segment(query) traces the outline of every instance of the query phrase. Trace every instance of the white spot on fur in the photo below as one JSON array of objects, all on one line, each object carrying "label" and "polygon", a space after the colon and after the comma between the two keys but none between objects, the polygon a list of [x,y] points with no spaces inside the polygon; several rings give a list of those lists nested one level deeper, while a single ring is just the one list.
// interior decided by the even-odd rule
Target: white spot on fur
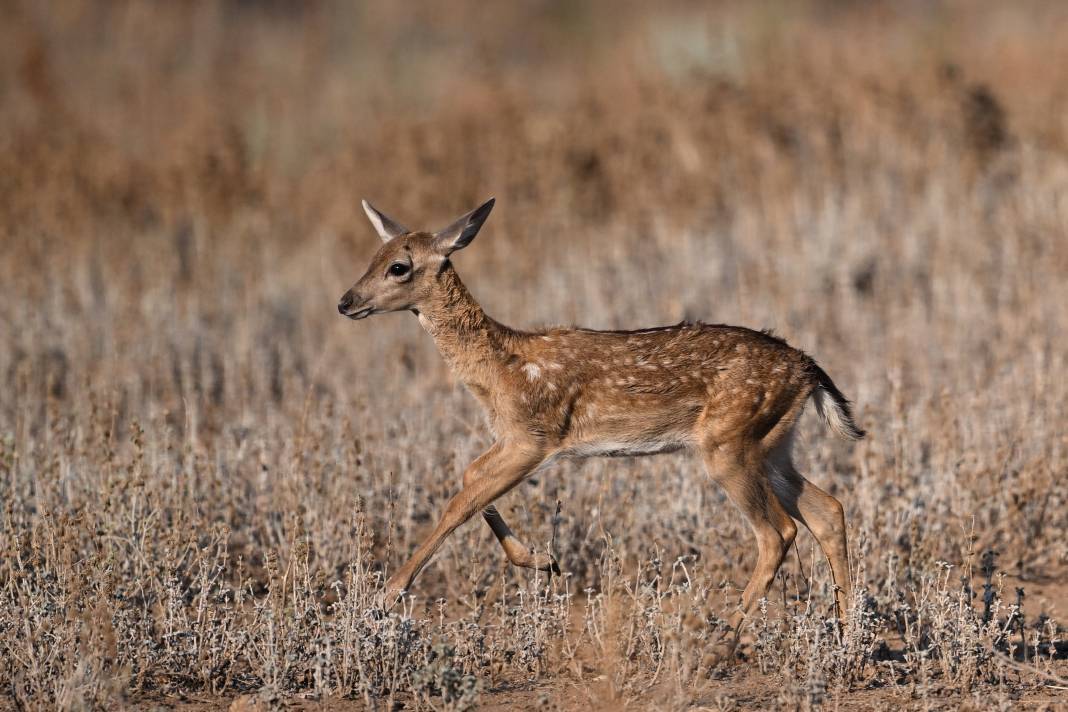
[{"label": "white spot on fur", "polygon": [[541,370],[537,364],[531,363],[527,363],[520,369],[525,372],[528,379],[532,382],[536,380],[540,376]]}]

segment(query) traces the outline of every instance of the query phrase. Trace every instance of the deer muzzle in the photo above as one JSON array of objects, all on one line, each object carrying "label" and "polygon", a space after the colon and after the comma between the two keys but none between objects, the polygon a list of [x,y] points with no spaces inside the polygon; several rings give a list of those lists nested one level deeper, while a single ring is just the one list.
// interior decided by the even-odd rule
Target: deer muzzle
[{"label": "deer muzzle", "polygon": [[373,311],[373,306],[363,304],[365,300],[355,295],[351,289],[340,298],[338,305],[338,310],[340,314],[354,320],[362,319],[370,315]]}]

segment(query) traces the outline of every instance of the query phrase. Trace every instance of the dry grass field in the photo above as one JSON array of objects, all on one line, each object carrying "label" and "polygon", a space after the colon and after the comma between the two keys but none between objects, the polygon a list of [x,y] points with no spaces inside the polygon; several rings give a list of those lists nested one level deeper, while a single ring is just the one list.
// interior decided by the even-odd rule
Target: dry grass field
[{"label": "dry grass field", "polygon": [[[359,4],[340,2],[25,2],[5,3],[0,46],[0,707],[24,709],[636,709],[1052,709],[1068,705],[1068,9],[1060,2],[588,2]],[[460,527],[414,585],[415,599],[386,615],[375,604],[383,583],[428,532],[470,461],[491,442],[480,412],[410,314],[343,320],[334,307],[379,244],[358,203],[364,197],[413,227],[436,228],[494,194],[498,208],[456,267],[491,316],[517,327],[554,323],[628,329],[691,319],[769,328],[815,357],[854,402],[867,439],[847,445],[806,413],[798,457],[802,471],[845,503],[857,584],[849,623],[836,627],[827,564],[804,532],[730,663],[710,667],[706,652],[735,605],[756,555],[748,527],[690,455],[554,465],[498,502],[523,539],[560,559],[561,577],[512,568],[481,520]]]}]

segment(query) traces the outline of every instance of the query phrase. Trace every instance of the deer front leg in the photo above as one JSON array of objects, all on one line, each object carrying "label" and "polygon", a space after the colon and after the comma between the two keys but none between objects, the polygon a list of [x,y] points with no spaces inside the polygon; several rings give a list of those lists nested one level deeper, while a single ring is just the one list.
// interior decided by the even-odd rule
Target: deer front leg
[{"label": "deer front leg", "polygon": [[[486,510],[492,502],[518,484],[544,460],[544,453],[541,448],[499,441],[471,464],[465,473],[463,489],[451,499],[433,532],[398,571],[386,583],[384,604],[391,607],[408,587],[448,536],[477,512]],[[506,552],[511,544],[501,540]],[[512,535],[509,542],[519,543]],[[503,522],[497,513],[496,520]]]}]

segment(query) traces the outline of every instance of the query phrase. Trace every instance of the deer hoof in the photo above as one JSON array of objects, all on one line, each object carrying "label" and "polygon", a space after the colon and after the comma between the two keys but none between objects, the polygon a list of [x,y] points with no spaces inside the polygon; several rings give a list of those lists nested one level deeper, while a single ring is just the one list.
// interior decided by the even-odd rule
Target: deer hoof
[{"label": "deer hoof", "polygon": [[382,594],[381,605],[382,609],[388,612],[401,600],[405,592],[405,588],[397,583],[391,581],[386,584],[385,589]]},{"label": "deer hoof", "polygon": [[539,571],[549,572],[556,575],[560,575],[560,569],[557,560],[552,555],[542,552],[532,553],[525,564],[526,567],[535,569]]},{"label": "deer hoof", "polygon": [[737,652],[738,642],[737,634],[728,634],[721,637],[710,644],[703,657],[701,667],[710,674],[728,667],[735,661]]}]

